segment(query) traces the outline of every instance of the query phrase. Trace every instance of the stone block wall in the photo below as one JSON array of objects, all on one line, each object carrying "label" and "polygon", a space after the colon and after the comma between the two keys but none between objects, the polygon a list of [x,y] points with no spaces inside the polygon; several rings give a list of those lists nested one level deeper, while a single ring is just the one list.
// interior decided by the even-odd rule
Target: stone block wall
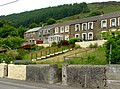
[{"label": "stone block wall", "polygon": [[7,64],[3,63],[1,64],[0,65],[0,77],[3,78],[7,76],[8,72],[8,68]]},{"label": "stone block wall", "polygon": [[26,69],[26,80],[29,81],[33,81],[43,83],[47,83],[52,84],[56,82],[58,82],[58,66],[56,65],[28,65]]},{"label": "stone block wall", "polygon": [[68,85],[81,87],[90,88],[99,88],[104,89],[102,88],[106,87],[106,81],[107,83],[106,79],[107,81],[106,72],[106,67],[104,66],[90,66],[74,65],[63,65],[62,70],[62,81],[63,85]]},{"label": "stone block wall", "polygon": [[8,67],[8,78],[12,79],[25,80],[26,80],[26,65],[19,65],[9,64]]},{"label": "stone block wall", "polygon": [[109,65],[107,68],[107,85],[109,89],[120,89],[120,65]]}]

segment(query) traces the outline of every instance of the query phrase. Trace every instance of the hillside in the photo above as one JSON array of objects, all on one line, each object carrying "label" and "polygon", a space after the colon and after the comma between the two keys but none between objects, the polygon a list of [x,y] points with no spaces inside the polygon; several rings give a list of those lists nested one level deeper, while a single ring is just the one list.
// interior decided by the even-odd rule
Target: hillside
[{"label": "hillside", "polygon": [[100,3],[90,3],[88,4],[84,3],[80,3],[68,4],[52,7],[44,8],[36,10],[24,12],[23,13],[13,14],[5,16],[0,16],[0,20],[8,20],[13,22],[14,26],[19,27],[21,25],[26,26],[24,27],[28,27],[30,24],[35,23],[39,24],[44,23],[46,23],[49,18],[53,18],[57,20],[57,22],[62,21],[62,22],[76,19],[81,18],[88,17],[96,15],[100,15],[101,14],[115,12],[120,11],[120,2],[102,2]]},{"label": "hillside", "polygon": [[53,18],[57,20],[70,16],[81,13],[85,13],[90,11],[87,6],[87,4],[83,2],[84,3],[82,3],[66,4],[58,6],[51,7],[39,9],[37,10],[29,11],[21,13],[8,15],[9,16],[1,16],[0,19],[7,20],[9,20],[13,22],[15,26],[19,27],[21,25],[28,27],[30,25],[28,24],[35,23],[39,24],[42,23],[46,23],[49,18]]},{"label": "hillside", "polygon": [[103,2],[99,3],[92,3],[88,4],[88,9],[89,7],[90,12],[86,13],[81,13],[76,15],[70,16],[62,19],[60,20],[64,21],[72,20],[80,18],[89,17],[89,15],[93,12],[101,12],[101,15],[103,13],[104,14],[109,13],[116,12],[120,11],[120,2]]}]

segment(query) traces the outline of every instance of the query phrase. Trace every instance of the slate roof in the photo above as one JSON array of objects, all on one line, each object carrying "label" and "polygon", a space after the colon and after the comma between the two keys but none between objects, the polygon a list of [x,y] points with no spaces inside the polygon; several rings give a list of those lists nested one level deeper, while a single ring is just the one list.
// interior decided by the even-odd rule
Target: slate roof
[{"label": "slate roof", "polygon": [[29,30],[24,33],[35,32],[41,29],[41,27],[37,27],[35,28],[29,29]]},{"label": "slate roof", "polygon": [[97,16],[90,17],[86,18],[73,20],[61,23],[57,24],[56,27],[66,26],[69,25],[81,23],[89,22],[94,21],[107,19],[116,17],[120,17],[120,12],[112,12],[114,13],[105,14]]}]

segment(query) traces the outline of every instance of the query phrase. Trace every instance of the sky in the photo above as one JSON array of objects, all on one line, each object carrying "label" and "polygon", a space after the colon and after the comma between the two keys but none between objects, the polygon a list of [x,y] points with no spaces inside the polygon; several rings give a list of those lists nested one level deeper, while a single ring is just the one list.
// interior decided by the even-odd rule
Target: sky
[{"label": "sky", "polygon": [[[77,3],[75,2],[79,3],[84,2],[89,3],[94,2],[98,2],[113,1],[120,1],[118,0],[0,0],[0,15],[7,15],[15,13],[21,13],[21,12],[33,10],[47,7],[52,6],[54,6],[66,4]],[[14,3],[8,4],[6,4],[11,2],[15,2]]]}]

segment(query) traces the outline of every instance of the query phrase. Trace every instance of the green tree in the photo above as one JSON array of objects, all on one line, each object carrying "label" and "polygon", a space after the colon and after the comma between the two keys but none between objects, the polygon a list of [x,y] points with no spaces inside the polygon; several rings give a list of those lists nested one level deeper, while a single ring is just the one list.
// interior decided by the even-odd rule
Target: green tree
[{"label": "green tree", "polygon": [[[106,51],[105,50],[106,54],[106,59],[109,63],[109,59],[110,60],[112,64],[120,64],[120,49],[119,51],[120,47],[120,32],[111,32],[111,33],[107,39],[107,42],[105,43]],[[112,45],[112,53],[110,56],[110,45]],[[110,59],[110,57],[111,57],[111,58]]]},{"label": "green tree", "polygon": [[34,27],[39,27],[39,25],[35,23],[33,23],[29,25],[29,29],[36,28]]},{"label": "green tree", "polygon": [[48,18],[47,25],[50,25],[56,23],[56,20],[52,18],[50,18],[49,20]]},{"label": "green tree", "polygon": [[28,29],[22,26],[20,26],[17,30],[20,37],[23,38],[24,38],[24,31],[25,33]]},{"label": "green tree", "polygon": [[15,49],[21,47],[22,44],[25,40],[19,37],[14,36],[16,37],[10,36],[6,37],[8,38],[1,38],[0,42],[0,46],[6,49]]}]

